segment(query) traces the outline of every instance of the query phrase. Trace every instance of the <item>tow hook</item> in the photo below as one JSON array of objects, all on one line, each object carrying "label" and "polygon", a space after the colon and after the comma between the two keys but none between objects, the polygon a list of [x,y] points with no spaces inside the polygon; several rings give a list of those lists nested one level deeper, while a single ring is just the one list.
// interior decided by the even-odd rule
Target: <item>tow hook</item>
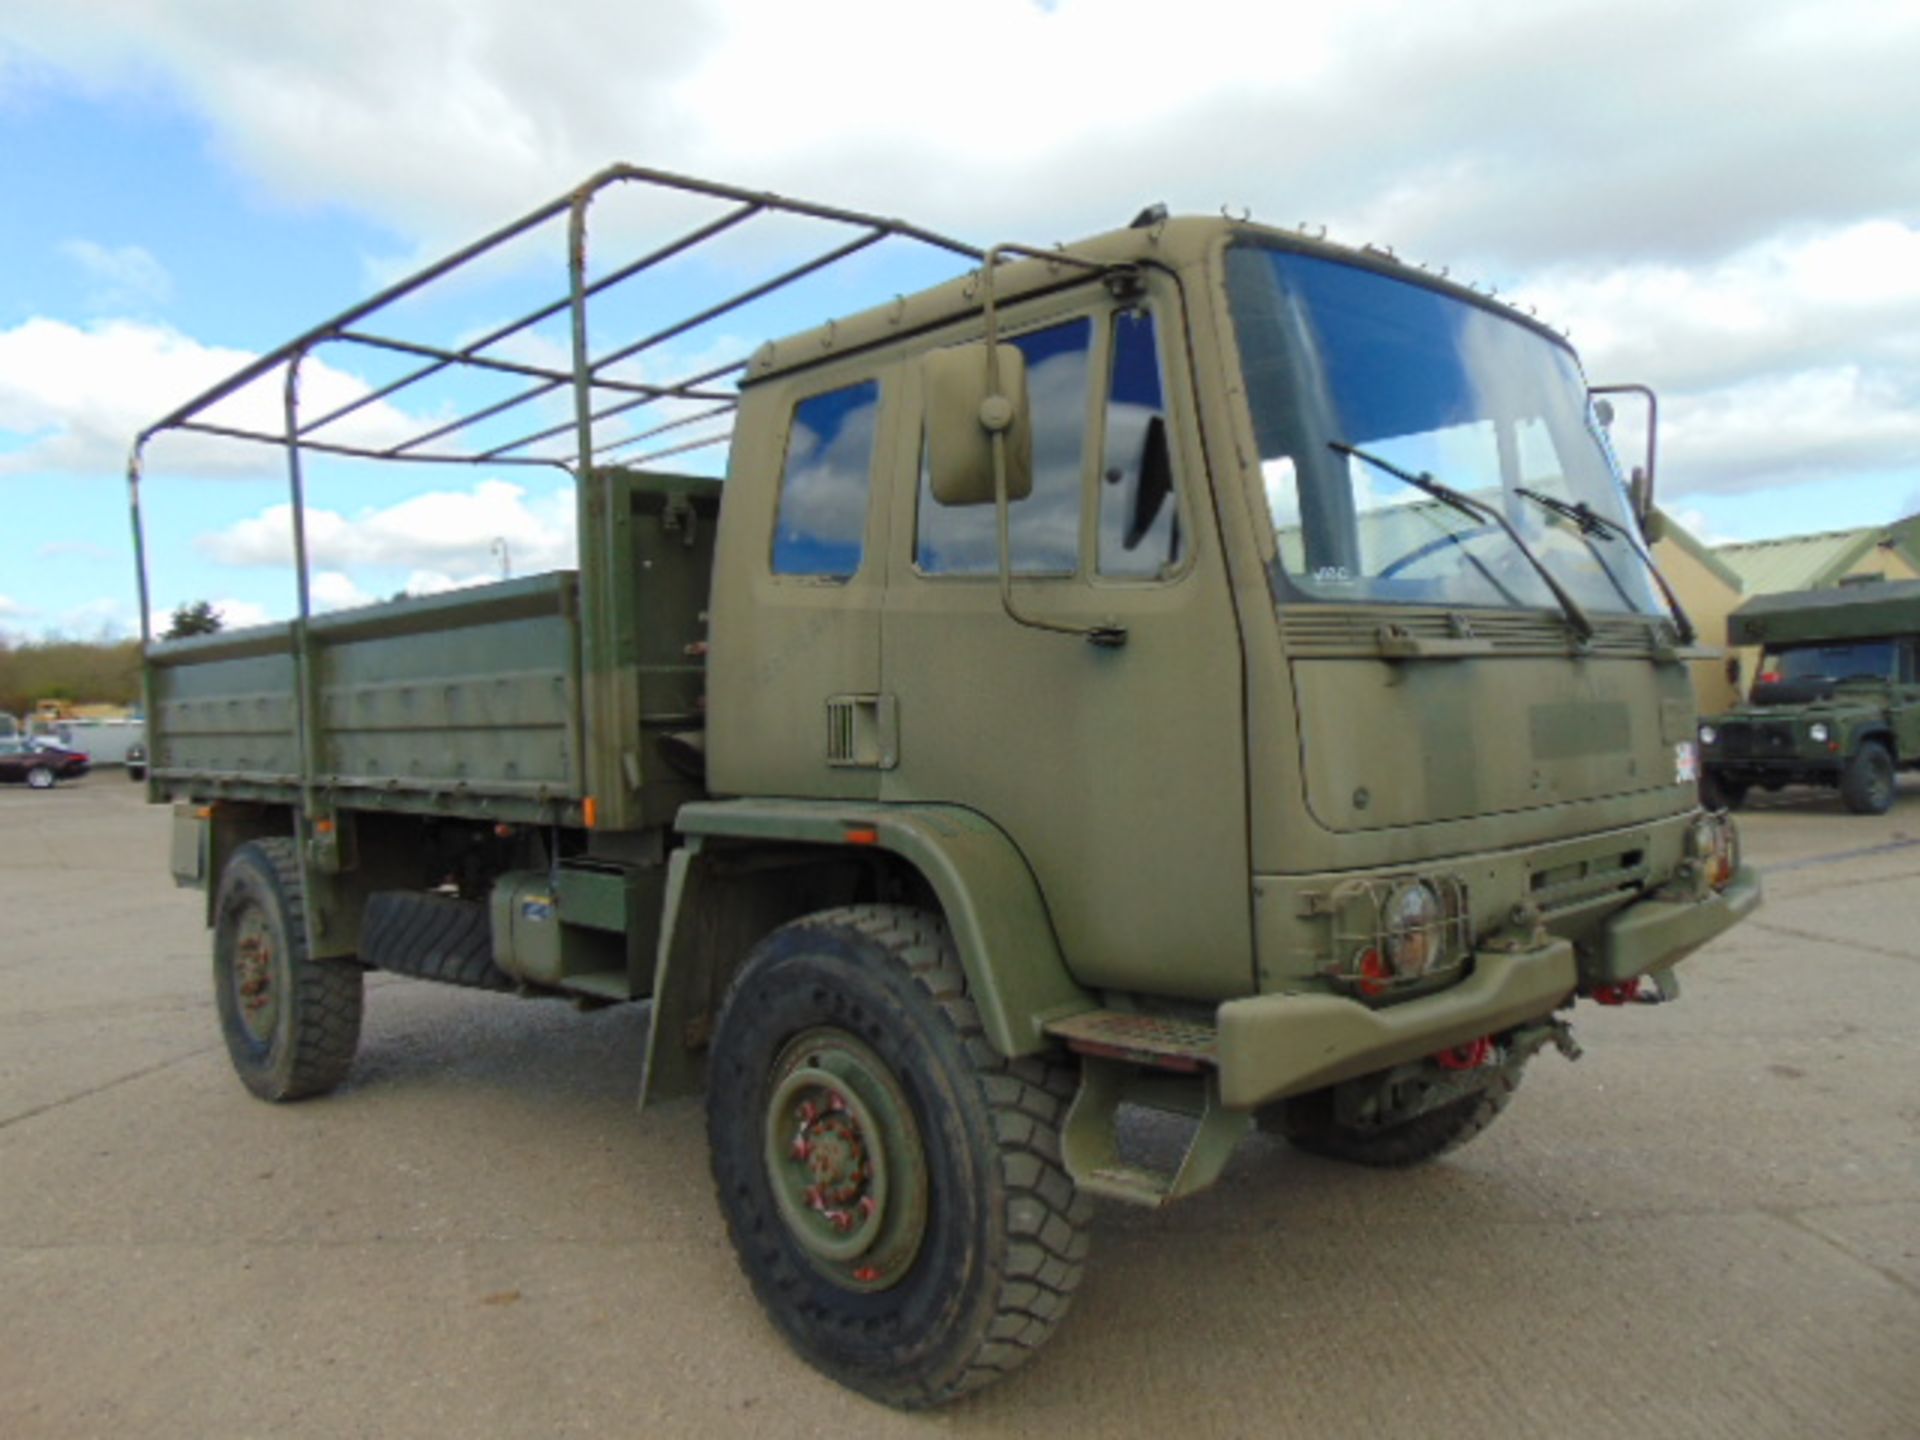
[{"label": "tow hook", "polygon": [[1584,1053],[1582,1048],[1573,1035],[1571,1025],[1567,1022],[1556,1018],[1548,1021],[1549,1037],[1555,1048],[1570,1062],[1578,1061]]},{"label": "tow hook", "polygon": [[1679,998],[1680,990],[1677,978],[1671,969],[1649,973],[1618,984],[1605,984],[1594,987],[1590,996],[1595,1002],[1604,1006],[1618,1006],[1635,1003],[1648,1004],[1666,1003]]},{"label": "tow hook", "polygon": [[1500,1063],[1516,1071],[1530,1058],[1550,1044],[1570,1061],[1578,1060],[1584,1052],[1573,1036],[1570,1024],[1563,1020],[1551,1017],[1508,1033],[1500,1054]]}]

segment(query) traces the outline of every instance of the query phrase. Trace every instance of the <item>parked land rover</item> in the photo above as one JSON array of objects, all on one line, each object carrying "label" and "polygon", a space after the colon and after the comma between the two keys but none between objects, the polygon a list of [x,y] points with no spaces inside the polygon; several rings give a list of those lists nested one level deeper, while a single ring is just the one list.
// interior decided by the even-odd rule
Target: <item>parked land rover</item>
[{"label": "parked land rover", "polygon": [[1895,802],[1897,772],[1920,768],[1920,581],[1862,583],[1833,589],[1763,595],[1745,603],[1728,618],[1729,644],[1762,648],[1747,702],[1736,710],[1702,719],[1700,732],[1704,794],[1709,803],[1737,809],[1755,786],[1771,791],[1796,783],[1836,789],[1849,809],[1860,814],[1884,814]]}]

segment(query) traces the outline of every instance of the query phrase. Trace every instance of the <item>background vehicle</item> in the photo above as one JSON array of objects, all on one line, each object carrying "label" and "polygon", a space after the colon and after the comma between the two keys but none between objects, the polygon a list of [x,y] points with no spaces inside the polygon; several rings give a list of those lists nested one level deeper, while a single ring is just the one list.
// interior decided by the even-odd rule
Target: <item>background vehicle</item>
[{"label": "background vehicle", "polygon": [[132,769],[131,752],[138,748],[144,753],[145,724],[137,719],[91,719],[69,718],[54,722],[51,733],[59,744],[69,749],[82,750],[89,754],[95,766],[127,764]]},{"label": "background vehicle", "polygon": [[1896,771],[1920,767],[1920,582],[1904,581],[1758,596],[1728,618],[1729,643],[1765,647],[1746,704],[1734,711],[1705,718],[1700,727],[1704,792],[1710,802],[1737,809],[1755,784],[1773,791],[1793,783],[1836,788],[1849,809],[1860,814],[1884,814],[1896,800]]},{"label": "background vehicle", "polygon": [[67,749],[44,739],[13,736],[0,738],[0,782],[25,784],[35,789],[47,789],[61,781],[79,780],[89,772],[92,761],[87,753]]},{"label": "background vehicle", "polygon": [[[1571,351],[1547,328],[1396,260],[1246,223],[1143,213],[1131,227],[1060,250],[976,249],[889,221],[620,166],[454,258],[467,261],[567,217],[567,296],[454,347],[373,329],[451,261],[324,323],[149,429],[134,450],[136,539],[143,445],[166,429],[237,435],[288,448],[292,515],[303,514],[304,462],[337,455],[572,465],[579,480],[579,569],[334,614],[307,613],[305,536],[295,527],[300,621],[147,646],[152,796],[175,801],[174,874],[206,889],[222,1027],[241,1080],[267,1100],[324,1093],[349,1073],[369,966],[506,992],[653,1004],[642,1100],[706,1092],[713,1172],[742,1266],[777,1326],[822,1371],[894,1405],[941,1403],[1019,1365],[1065,1314],[1085,1257],[1092,1195],[1155,1206],[1209,1184],[1256,1120],[1315,1153],[1385,1167],[1432,1159],[1490,1124],[1540,1047],[1573,1048],[1562,1008],[1675,991],[1674,964],[1758,903],[1727,820],[1699,811],[1687,622],[1663,599]],[[653,350],[882,241],[905,239],[965,258],[970,274],[670,381]],[[525,387],[377,449],[298,409],[300,364],[341,344],[408,356],[417,380],[491,366]],[[717,234],[772,216],[837,226],[845,243],[708,305],[656,310],[596,350],[594,308]],[[705,200],[714,216],[623,263],[585,264],[588,207],[623,185]],[[732,417],[726,482],[658,470],[698,415],[635,422],[650,405]],[[1167,1170],[1137,1163],[1116,1129],[1127,1104],[1187,1117],[1187,1151]],[[284,432],[207,418],[256,381],[288,397]],[[529,365],[515,340],[550,316],[569,321],[571,368]],[[500,435],[503,414],[564,389],[574,423]]]}]

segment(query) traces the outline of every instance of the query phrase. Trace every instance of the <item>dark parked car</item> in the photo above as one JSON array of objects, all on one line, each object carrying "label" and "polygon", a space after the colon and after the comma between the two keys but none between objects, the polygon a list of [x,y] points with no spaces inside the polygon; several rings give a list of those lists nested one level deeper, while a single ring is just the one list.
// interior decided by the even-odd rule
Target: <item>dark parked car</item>
[{"label": "dark parked car", "polygon": [[87,753],[67,749],[49,741],[16,736],[0,738],[0,781],[26,784],[33,788],[48,789],[59,781],[79,779],[89,772],[92,761]]}]

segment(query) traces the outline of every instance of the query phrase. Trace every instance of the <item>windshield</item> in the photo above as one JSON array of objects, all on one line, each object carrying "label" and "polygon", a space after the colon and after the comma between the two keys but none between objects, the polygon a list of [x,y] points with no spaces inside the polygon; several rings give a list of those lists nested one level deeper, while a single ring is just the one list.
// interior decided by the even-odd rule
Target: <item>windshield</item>
[{"label": "windshield", "polygon": [[1873,641],[1801,647],[1765,653],[1756,682],[1761,685],[1800,681],[1892,680],[1896,673],[1897,649],[1893,640]]},{"label": "windshield", "polygon": [[1392,467],[1425,476],[1503,515],[1581,608],[1665,615],[1642,557],[1625,495],[1574,360],[1563,348],[1528,327],[1468,301],[1368,269],[1287,251],[1243,244],[1228,252],[1228,286],[1278,557],[1274,584],[1278,598],[1475,606],[1555,607],[1553,591],[1502,527],[1391,473]]}]

